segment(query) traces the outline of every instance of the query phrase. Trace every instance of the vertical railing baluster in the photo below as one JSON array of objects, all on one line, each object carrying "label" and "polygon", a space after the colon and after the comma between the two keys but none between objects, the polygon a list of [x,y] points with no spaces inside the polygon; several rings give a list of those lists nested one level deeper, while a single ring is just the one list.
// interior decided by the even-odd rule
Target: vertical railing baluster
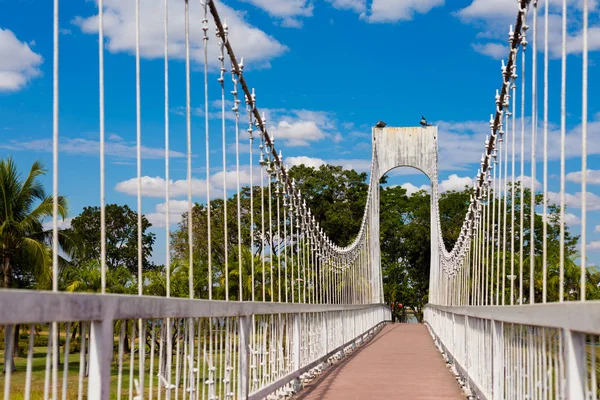
[{"label": "vertical railing baluster", "polygon": [[492,321],[492,326],[493,334],[492,338],[493,344],[492,348],[493,356],[493,366],[492,370],[493,374],[493,399],[504,399],[504,387],[505,377],[504,373],[505,369],[504,349],[504,345],[503,323],[499,321]]},{"label": "vertical railing baluster", "polygon": [[99,321],[95,321],[91,322],[90,341],[89,368],[88,387],[88,400],[104,400],[109,398],[110,392],[111,364],[113,352],[113,320],[109,318]]},{"label": "vertical railing baluster", "polygon": [[587,374],[586,351],[586,334],[565,329],[563,330],[564,342],[564,354],[566,373],[566,399],[585,399],[585,391]]},{"label": "vertical railing baluster", "polygon": [[301,328],[301,314],[295,314],[293,321],[293,339],[294,337],[293,346],[293,366],[294,370],[298,370],[300,367],[300,362],[301,340],[301,334],[300,336]]},{"label": "vertical railing baluster", "polygon": [[244,316],[239,318],[239,350],[238,355],[239,359],[238,376],[238,394],[240,399],[244,399],[248,397],[250,384],[250,346],[249,340],[250,336],[250,327],[252,320],[252,316]]}]

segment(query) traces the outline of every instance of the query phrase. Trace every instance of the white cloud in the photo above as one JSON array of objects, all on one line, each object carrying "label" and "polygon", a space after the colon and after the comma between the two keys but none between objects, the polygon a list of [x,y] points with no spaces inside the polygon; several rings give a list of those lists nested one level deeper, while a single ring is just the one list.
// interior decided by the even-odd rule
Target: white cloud
[{"label": "white cloud", "polygon": [[[212,190],[217,192],[222,196],[224,177],[226,182],[225,187],[229,190],[237,188],[237,172],[234,167],[230,167],[230,169],[225,173],[222,171],[217,172],[211,176],[210,181]],[[256,185],[260,180],[261,168],[255,165],[252,172],[253,172],[252,181],[248,165],[240,166],[240,186],[248,185],[252,182]]]},{"label": "white cloud", "polygon": [[[460,177],[456,174],[452,174],[446,179],[441,181],[438,186],[441,194],[448,191],[462,191],[467,187],[472,187],[474,183],[473,179],[469,177]],[[516,181],[523,183],[526,188],[530,188],[532,182],[531,177],[527,176],[520,176],[516,178]],[[535,185],[536,188],[541,188],[541,183],[536,180]]]},{"label": "white cloud", "polygon": [[[182,220],[182,214],[188,212],[189,208],[189,204],[187,200],[169,200],[169,225],[176,225]],[[150,223],[156,228],[162,228],[166,227],[166,218],[167,214],[166,209],[166,202],[155,205],[155,212],[146,214],[146,216]]]},{"label": "white cloud", "polygon": [[[245,131],[240,130],[239,151],[240,154],[248,154],[249,152],[249,138]],[[236,142],[232,142],[227,144],[227,152],[230,153],[235,154],[236,152],[236,146],[237,146]]]},{"label": "white cloud", "polygon": [[580,225],[581,223],[581,221],[579,217],[574,214],[566,212],[564,217],[565,219],[565,223],[568,225]]},{"label": "white cloud", "polygon": [[472,164],[478,162],[484,149],[484,141],[486,132],[489,132],[489,124],[486,122],[473,121],[457,122],[446,122],[442,121],[438,123],[439,129],[439,153],[445,155],[439,159],[439,168],[442,170],[458,170],[465,169],[466,165]]},{"label": "white cloud", "polygon": [[[565,193],[565,200],[566,206],[571,208],[580,209],[581,207],[582,193],[580,192],[574,193],[576,194]],[[587,192],[586,200],[587,202],[587,210],[592,211],[600,210],[600,196],[593,193]],[[549,202],[559,205],[560,203],[560,193],[554,192],[548,192],[548,196]]]},{"label": "white cloud", "polygon": [[471,45],[475,51],[482,54],[487,55],[495,59],[499,60],[505,58],[508,54],[509,49],[507,45],[504,45],[496,43],[487,43],[483,44],[479,43],[475,43]]},{"label": "white cloud", "polygon": [[439,191],[443,193],[449,191],[463,191],[466,185],[470,187],[473,186],[473,180],[469,177],[460,177],[456,174],[451,174],[447,179],[442,181],[439,185]]},{"label": "white cloud", "polygon": [[[59,145],[59,152],[68,154],[92,156],[98,156],[100,147],[99,141],[80,138],[61,138]],[[0,144],[0,148],[16,151],[52,152],[52,139],[36,139],[38,140],[24,141],[14,140],[4,144]],[[118,141],[111,135],[105,143],[105,155],[130,159],[136,157],[136,145]],[[142,146],[141,152],[143,158],[154,159],[164,158],[165,154],[165,150],[161,148]],[[170,157],[175,158],[185,157],[185,154],[177,151],[170,150]]]},{"label": "white cloud", "polygon": [[287,146],[308,146],[310,141],[315,141],[322,140],[326,135],[317,125],[314,121],[293,121],[283,120],[278,122],[275,126],[271,126],[268,132],[273,132],[276,138],[285,140]]},{"label": "white cloud", "polygon": [[[444,155],[439,161],[441,170],[460,170],[471,164],[479,163],[482,154],[484,150],[484,141],[489,132],[489,121],[475,121],[453,122],[441,121],[437,123],[439,130],[439,153]],[[581,157],[581,124],[572,127],[566,133],[566,143],[565,152],[567,158]],[[554,124],[549,124],[548,131],[548,160],[560,160],[561,139],[560,134],[560,127]],[[600,115],[596,114],[588,123],[588,137],[594,137],[600,136]],[[525,121],[526,143],[525,160],[529,160],[531,156],[531,121],[528,117]],[[543,152],[543,141],[541,137],[543,133],[543,126],[541,120],[537,130],[538,136],[536,152],[539,160]],[[588,140],[587,145],[587,155],[600,154],[600,141]],[[516,126],[520,128],[521,120],[516,119]],[[520,139],[520,133],[516,131],[518,144]],[[510,131],[507,135],[507,142],[511,140]],[[520,160],[518,151],[515,159]]]},{"label": "white cloud", "polygon": [[370,172],[371,160],[361,159],[340,159],[324,160],[320,158],[316,158],[304,156],[299,156],[297,157],[289,157],[285,159],[285,164],[290,167],[304,164],[309,167],[317,168],[326,164],[337,166],[341,166],[345,169],[353,169],[359,172]]},{"label": "white cloud", "polygon": [[427,13],[433,8],[444,4],[444,0],[404,0],[400,1],[396,0],[373,0],[370,7],[367,15],[363,16],[368,22],[375,23],[383,23],[396,22],[402,20],[411,20],[416,13],[423,14]]},{"label": "white cloud", "polygon": [[[246,66],[269,67],[269,61],[285,52],[287,48],[272,37],[247,23],[243,14],[215,0],[222,19],[227,21],[229,29],[229,39],[239,57],[243,56]],[[135,2],[120,0],[104,0],[104,33],[107,41],[106,48],[113,53],[125,52],[135,54]],[[140,30],[141,34],[140,51],[144,58],[162,58],[164,54],[164,2],[160,0],[147,0],[140,11]],[[183,59],[185,55],[184,9],[181,2],[171,1],[169,8],[169,32],[169,58]],[[202,28],[203,8],[199,1],[189,2],[189,19],[197,23],[190,23],[190,58],[199,63],[203,63],[203,35]],[[86,17],[77,16],[73,21],[85,33],[94,34],[98,33],[98,15]],[[217,41],[214,35],[214,24],[210,23],[209,61],[213,67],[219,66]]]},{"label": "white cloud", "polygon": [[116,134],[113,133],[109,135],[108,140],[113,141],[122,141],[123,139],[122,137]]},{"label": "white cloud", "polygon": [[[587,184],[600,184],[600,170],[595,170],[587,169]],[[582,175],[583,175],[581,171],[576,171],[578,172],[573,172],[566,174],[565,179],[572,182],[578,183],[582,183]]]},{"label": "white cloud", "polygon": [[[565,224],[572,226],[579,225],[581,224],[581,221],[579,217],[572,213],[566,212],[565,215]],[[544,219],[543,215],[542,218],[547,222],[551,220],[549,215],[547,215],[545,219]],[[560,222],[560,219],[558,219],[557,222]]]},{"label": "white cloud", "polygon": [[[453,171],[463,170],[472,171],[473,164],[478,164],[484,149],[484,140],[489,131],[489,123],[485,121],[475,121],[453,122],[441,121],[437,122],[439,129],[439,153],[444,156],[439,158],[440,170]],[[287,162],[292,165],[304,164],[318,167],[326,163],[369,172],[370,160],[356,160],[331,159],[308,157],[289,157]],[[578,124],[568,131],[566,139],[566,158],[580,157],[581,151],[581,128]],[[551,124],[549,127],[548,138],[549,160],[556,160],[560,158],[560,128]],[[593,120],[588,123],[588,133],[591,137],[600,136],[600,115],[596,115]],[[313,112],[312,118],[316,119],[323,126],[331,129],[331,118],[325,113]],[[388,173],[392,176],[420,173],[412,168],[397,168]],[[588,154],[600,154],[600,141],[588,141]],[[523,180],[526,187],[531,188],[531,177],[526,176],[522,178],[517,178],[518,182]],[[591,172],[589,182],[597,183],[598,172]],[[530,134],[532,128],[528,118],[525,122],[526,133]],[[543,140],[538,140],[538,156],[542,154]],[[526,147],[525,159],[530,160],[530,143]],[[535,186],[538,190],[542,186],[537,178]],[[577,176],[573,173],[568,175],[572,181]],[[505,143],[510,142],[510,131],[507,135]],[[544,131],[540,125],[538,135]],[[520,162],[520,156],[517,152],[516,159]],[[516,120],[516,125],[520,127],[520,120]],[[466,183],[468,178],[464,178]]]},{"label": "white cloud", "polygon": [[595,251],[599,251],[600,249],[600,241],[592,241],[586,245],[587,250]]},{"label": "white cloud", "polygon": [[[337,121],[334,113],[323,111],[318,111],[302,109],[260,108],[266,118],[262,121],[267,123],[267,130],[272,138],[283,141],[286,146],[292,147],[307,146],[312,142],[319,141],[328,138],[335,143],[341,142],[343,138],[337,130]],[[209,119],[222,120],[221,99],[209,101]],[[231,112],[233,101],[226,101],[225,107],[226,111],[225,116],[227,121],[236,122],[235,113]],[[203,117],[205,113],[204,106],[192,108],[192,115]],[[179,106],[174,108],[170,111],[181,116],[185,115],[185,107]],[[241,138],[248,139],[244,132],[240,132]],[[240,116],[240,125],[245,117],[243,112]],[[235,152],[235,144],[230,144]]]},{"label": "white cloud", "polygon": [[[525,188],[530,189],[532,185],[532,180],[531,176],[519,176],[515,178],[516,181],[521,183]],[[536,179],[534,188],[537,190],[541,188],[541,183]],[[509,180],[513,180],[511,179],[509,178]]]},{"label": "white cloud", "polygon": [[600,233],[600,225],[598,225],[594,228],[594,232],[599,233]]},{"label": "white cloud", "polygon": [[32,79],[42,74],[39,68],[44,59],[38,54],[32,51],[28,44],[19,40],[11,30],[0,28],[0,92],[13,92],[21,89]]},{"label": "white cloud", "polygon": [[271,16],[281,19],[282,26],[289,27],[302,27],[302,22],[297,17],[311,17],[314,8],[311,2],[307,0],[287,0],[283,1],[279,0],[241,0],[254,5],[264,10]]},{"label": "white cloud", "polygon": [[60,28],[62,29],[59,30],[60,34],[67,35],[71,35],[72,33],[71,29]]},{"label": "white cloud", "polygon": [[[471,178],[467,177],[460,177],[456,174],[452,174],[446,179],[441,181],[438,186],[439,192],[442,193],[449,191],[463,191],[466,186],[472,186],[473,182]],[[431,186],[424,184],[418,187],[410,182],[400,185],[407,190],[407,195],[411,195],[421,190],[429,191]]]},{"label": "white cloud", "polygon": [[343,10],[351,10],[360,13],[365,12],[366,8],[366,0],[325,0],[329,3],[335,8]]},{"label": "white cloud", "polygon": [[[141,178],[142,188],[142,196],[149,197],[166,197],[166,183],[165,179],[159,176],[156,177],[144,176]],[[170,189],[170,197],[179,197],[187,195],[188,189],[188,184],[187,180],[178,180],[176,181],[170,180],[169,191]],[[131,179],[117,183],[115,189],[116,191],[131,195],[137,195],[137,189],[138,185],[137,178],[131,178]],[[204,180],[192,178],[192,194],[195,196],[204,196],[206,193],[206,181]]]},{"label": "white cloud", "polygon": [[[582,142],[581,135],[581,125],[577,125],[566,132],[566,157],[581,157],[581,146]],[[560,159],[560,150],[561,146],[560,137],[560,127],[553,124],[550,124],[548,132],[548,153],[550,159]],[[588,121],[588,133],[589,137],[595,137],[600,134],[600,120],[597,114],[594,120]],[[588,154],[600,154],[600,141],[587,140],[587,150]],[[538,140],[537,155],[543,155],[543,140],[540,139],[543,132],[543,128],[540,124],[538,128],[538,134],[540,137]],[[531,133],[531,122],[527,119],[526,127]],[[530,156],[528,151],[527,156]]]},{"label": "white cloud", "polygon": [[[189,207],[189,204],[187,200],[169,200],[169,213],[177,213],[181,214],[188,211]],[[166,203],[161,203],[156,206],[156,212],[166,213]]]},{"label": "white cloud", "polygon": [[330,138],[335,141],[338,136],[336,129],[336,121],[333,114],[325,111],[316,111],[300,109],[293,110],[279,109],[263,109],[267,117],[268,122],[267,127],[269,132],[273,135],[276,140],[283,140],[285,145],[293,147],[302,146],[307,146],[312,142]]},{"label": "white cloud", "polygon": [[[567,42],[567,50],[569,54],[576,53],[581,53],[583,50],[583,32],[579,32],[574,35],[568,37]],[[588,29],[588,49],[591,51],[600,50],[600,26],[593,26]],[[558,46],[555,46],[554,53],[556,55],[558,55]]]},{"label": "white cloud", "polygon": [[[317,111],[302,109],[290,110],[298,118],[302,120],[310,120],[315,122],[319,126],[323,129],[327,130],[331,130],[335,128],[336,124],[335,118],[333,114],[329,112],[325,111]],[[272,112],[281,110],[269,110]]]},{"label": "white cloud", "polygon": [[273,16],[280,17],[308,16],[312,15],[313,6],[306,0],[289,0],[285,1],[275,0],[241,0],[245,2],[250,3],[264,10]]},{"label": "white cloud", "polygon": [[431,187],[428,185],[422,185],[419,187],[416,186],[411,183],[408,182],[401,185],[406,191],[408,196],[410,196],[419,191],[424,190],[428,191]]},{"label": "white cloud", "polygon": [[[518,2],[508,2],[505,0],[473,0],[470,5],[460,10],[456,13],[459,17],[468,20],[470,19],[501,18],[511,17],[516,19],[517,13],[519,9]],[[549,13],[560,12],[562,8],[562,4],[563,0],[549,0],[550,6]],[[581,10],[583,2],[583,0],[567,0],[568,8],[575,8]],[[597,0],[589,0],[590,11],[597,9]],[[544,2],[540,2],[538,12],[542,13],[544,9]],[[531,18],[533,6],[529,7],[529,17]]]},{"label": "white cloud", "polygon": [[[476,37],[499,40],[499,43],[490,43],[486,46],[506,46],[509,25],[514,24],[516,20],[518,9],[518,3],[504,0],[473,0],[470,5],[455,13],[463,22],[473,24],[482,29]],[[569,8],[569,20],[567,42],[567,53],[572,54],[581,53],[583,42],[581,18],[581,0],[568,0]],[[548,39],[550,51],[550,56],[555,58],[560,57],[562,46],[562,0],[551,0],[549,11],[549,32]],[[600,50],[600,27],[592,24],[588,30],[589,50]],[[544,25],[544,3],[540,3],[538,10],[538,31],[540,43],[543,39]],[[485,52],[481,51],[474,45],[475,50],[495,58],[504,58],[508,56],[508,52],[501,54],[499,48],[495,51],[491,51],[491,47]],[[597,1],[590,1],[590,10],[595,10],[597,6]],[[530,22],[533,17],[533,7],[530,7],[528,18]],[[529,38],[533,35],[530,31]]]},{"label": "white cloud", "polygon": [[[271,137],[284,142],[287,147],[307,146],[312,142],[319,141],[328,138],[337,144],[344,139],[337,130],[337,120],[332,112],[301,109],[261,108],[266,118],[263,122],[267,122],[267,129]],[[209,119],[222,120],[221,99],[209,101]],[[227,100],[225,106],[226,110],[225,119],[232,122],[236,121],[235,113],[231,112],[233,102]],[[192,115],[203,117],[205,113],[204,106],[192,108]],[[184,106],[173,107],[170,112],[180,115],[186,115]],[[240,116],[240,125],[245,117],[243,112]],[[246,139],[244,132],[240,132],[241,138]]]},{"label": "white cloud", "polygon": [[300,156],[296,157],[289,157],[285,159],[285,164],[289,166],[290,168],[294,166],[303,165],[314,168],[318,168],[327,163],[323,159],[310,157],[306,156]]},{"label": "white cloud", "polygon": [[477,18],[501,18],[514,17],[516,18],[518,10],[517,1],[510,3],[504,0],[473,0],[472,4],[457,12],[457,15],[462,19],[469,20]]},{"label": "white cloud", "polygon": [[[219,171],[211,175],[209,182],[210,186],[211,198],[223,197],[223,179],[226,178],[226,186],[227,191],[237,189],[237,173],[234,166],[229,169],[226,173]],[[153,177],[149,176],[141,176],[142,192],[142,196],[164,198],[166,195],[166,182],[164,178],[160,176]],[[185,197],[188,193],[188,179],[176,180],[171,179],[169,187],[169,196],[172,198]],[[138,181],[136,177],[116,184],[115,189],[119,192],[135,196],[137,196]],[[192,178],[192,195],[196,197],[201,197],[204,202],[207,191],[206,179],[202,179]],[[248,186],[251,182],[251,176],[249,172],[249,166],[244,165],[240,167],[240,186]],[[256,165],[253,169],[252,181],[254,185],[258,184],[260,180],[261,169]]]},{"label": "white cloud", "polygon": [[[69,218],[61,219],[59,217],[58,224],[58,229],[61,230],[67,229],[71,228],[71,223],[73,218]],[[50,220],[45,222],[42,224],[44,230],[49,230],[53,229],[53,222],[54,221]]]}]

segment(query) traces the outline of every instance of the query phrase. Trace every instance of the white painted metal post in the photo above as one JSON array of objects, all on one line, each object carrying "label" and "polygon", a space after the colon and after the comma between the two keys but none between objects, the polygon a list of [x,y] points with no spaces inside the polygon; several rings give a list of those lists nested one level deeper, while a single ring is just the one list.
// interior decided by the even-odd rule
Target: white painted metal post
[{"label": "white painted metal post", "polygon": [[493,337],[492,335],[493,344],[492,348],[493,360],[493,399],[504,399],[504,388],[505,374],[504,367],[505,365],[503,343],[503,323],[498,321],[492,321]]},{"label": "white painted metal post", "polygon": [[585,348],[586,344],[586,335],[583,333],[575,332],[565,329],[564,333],[566,372],[567,394],[567,399],[584,399],[585,395],[586,375],[587,375],[586,352]]},{"label": "white painted metal post", "polygon": [[323,333],[322,335],[324,354],[327,354],[329,350],[328,349],[328,331],[327,333],[328,326],[327,321],[328,313],[323,313],[323,318],[322,329]]},{"label": "white painted metal post", "polygon": [[250,353],[249,341],[250,333],[250,326],[252,317],[248,316],[240,317],[239,334],[239,354],[238,387],[239,399],[247,399],[249,392],[249,375]]},{"label": "white painted metal post", "polygon": [[[11,382],[12,366],[13,362],[9,360],[13,360],[13,347],[19,347],[17,346],[13,346],[14,330],[14,325],[6,325],[4,328],[5,359],[4,370],[5,377],[4,378],[5,382],[4,391],[4,398],[6,399],[10,398],[10,390]],[[7,366],[6,361],[12,364]]]},{"label": "white painted metal post", "polygon": [[[469,317],[465,314],[464,333],[464,344],[465,348],[464,363],[463,368],[464,366],[466,377],[468,378],[471,374],[470,373],[470,355],[471,357],[470,347],[471,341],[470,332]],[[469,379],[466,380],[465,384],[468,389],[470,389]]]},{"label": "white painted metal post", "polygon": [[301,331],[300,327],[301,321],[301,314],[297,313],[294,317],[293,328],[293,335],[294,339],[293,346],[293,362],[294,370],[298,370],[300,367],[300,361],[301,339]]},{"label": "white painted metal post", "polygon": [[110,391],[110,386],[111,366],[113,351],[113,320],[109,318],[101,321],[95,321],[91,323],[89,365],[88,392],[88,400],[98,400],[109,399]]}]

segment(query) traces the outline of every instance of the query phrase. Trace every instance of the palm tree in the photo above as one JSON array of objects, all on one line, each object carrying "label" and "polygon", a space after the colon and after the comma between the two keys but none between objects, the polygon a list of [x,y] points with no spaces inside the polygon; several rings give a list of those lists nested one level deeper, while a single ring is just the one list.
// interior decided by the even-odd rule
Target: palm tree
[{"label": "palm tree", "polygon": [[[47,196],[39,177],[47,172],[39,162],[34,162],[26,178],[22,180],[12,157],[0,161],[0,257],[2,272],[3,288],[8,289],[13,288],[14,270],[15,264],[35,276],[38,286],[47,288],[51,278],[52,254],[51,250],[52,232],[43,229],[43,220],[53,216],[53,196]],[[61,195],[58,199],[58,212],[60,217],[64,219],[67,215],[67,201]],[[62,233],[58,240],[65,251],[70,252],[69,239]],[[5,350],[5,369],[9,361],[14,369],[14,360],[6,360],[6,355],[13,353]],[[19,331],[18,326],[14,331],[17,341]],[[13,348],[18,349],[17,344],[14,340]],[[5,349],[7,344],[7,338],[5,334]]]},{"label": "palm tree", "polygon": [[[97,293],[101,292],[102,284],[102,277],[100,261],[95,259],[91,259],[77,265],[71,264],[61,270],[61,289],[69,292],[92,293]],[[129,294],[137,294],[136,283],[133,276],[126,266],[121,265],[115,268],[107,268],[106,273],[106,292],[110,293]],[[80,338],[83,331],[82,322],[72,322],[71,327],[73,333],[72,340],[76,337],[77,330],[79,332]],[[120,320],[115,322],[114,331],[119,332],[123,323],[127,326],[129,322]],[[85,371],[86,377],[89,372],[89,364],[85,364]],[[91,343],[87,341],[87,350],[88,354]],[[126,335],[131,330],[125,329]],[[129,351],[128,344],[126,350]],[[129,343],[126,339],[125,343]]]},{"label": "palm tree", "polygon": [[[101,272],[100,261],[93,259],[84,262],[78,265],[69,265],[61,271],[61,284],[66,292],[78,292],[97,293],[101,292],[101,288],[102,276]],[[126,267],[121,265],[115,268],[107,268],[106,273],[106,290],[108,293],[131,294],[137,293],[134,277]]]}]

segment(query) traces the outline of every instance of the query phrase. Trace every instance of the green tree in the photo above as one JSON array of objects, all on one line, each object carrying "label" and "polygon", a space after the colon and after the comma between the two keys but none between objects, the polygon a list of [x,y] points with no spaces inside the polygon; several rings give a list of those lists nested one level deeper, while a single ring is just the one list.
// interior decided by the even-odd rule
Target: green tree
[{"label": "green tree", "polygon": [[[560,235],[560,208],[554,204],[549,204],[546,222],[536,209],[543,204],[543,196],[540,192],[535,194],[534,222],[533,226],[534,238],[534,274],[532,283],[529,271],[531,263],[530,255],[531,243],[531,205],[532,195],[530,189],[525,187],[521,196],[521,186],[519,182],[509,186],[506,209],[507,215],[507,229],[505,242],[503,232],[504,220],[498,220],[497,213],[491,220],[494,228],[494,242],[491,242],[492,231],[487,240],[495,245],[496,249],[500,248],[501,263],[506,257],[506,265],[510,265],[513,257],[516,275],[521,268],[524,276],[523,289],[523,303],[529,303],[530,285],[534,285],[534,302],[542,302],[543,296],[543,243],[544,223],[548,232],[546,234],[547,301],[557,301],[559,297]],[[571,233],[568,225],[566,225],[564,244],[565,285],[564,287],[565,299],[579,299],[580,266],[576,261],[579,257],[578,249],[579,237]],[[597,287],[599,281],[596,267],[589,267],[587,273],[587,282],[586,299],[599,299]],[[496,251],[494,259],[489,258],[482,261],[492,268],[498,268],[498,252]],[[510,302],[510,286],[506,285],[505,292],[501,293],[506,303]],[[497,282],[489,282],[488,292],[496,294],[497,289]],[[520,265],[520,244],[522,238],[523,244],[523,265]],[[521,202],[523,206],[524,225],[520,227]],[[499,238],[498,224],[502,230],[502,237]],[[514,205],[512,201],[512,193],[513,189],[515,197]],[[514,251],[510,250],[514,239]],[[496,212],[498,212],[498,204],[496,199]],[[513,210],[515,218],[511,221]]]},{"label": "green tree", "polygon": [[333,241],[340,246],[345,246],[351,243],[358,233],[362,222],[368,189],[368,174],[344,169],[340,166],[325,164],[318,168],[313,168],[302,165],[292,167],[289,172],[290,176],[296,180],[296,186],[301,192],[315,218]]},{"label": "green tree", "polygon": [[[70,265],[63,269],[61,276],[61,285],[63,290],[70,292],[76,292],[97,293],[101,292],[101,280],[102,278],[100,264],[99,260],[91,259],[76,265]],[[110,293],[131,294],[137,293],[137,284],[133,274],[124,266],[120,265],[112,269],[107,269],[106,274],[106,292]]]},{"label": "green tree", "polygon": [[421,321],[423,308],[427,301],[427,294],[429,278],[430,254],[430,213],[429,194],[425,191],[419,191],[408,197],[405,189],[398,187],[386,187],[381,189],[381,205],[380,209],[382,266],[384,286],[393,297],[386,298],[386,303],[401,302],[404,307],[409,307],[413,309],[418,320]]},{"label": "green tree", "polygon": [[[27,176],[23,180],[13,160],[9,157],[0,161],[0,229],[0,256],[2,264],[2,282],[5,289],[13,288],[15,282],[32,284],[34,279],[39,288],[48,288],[52,278],[52,232],[43,228],[43,221],[53,216],[53,197],[46,194],[40,178],[46,171],[40,162],[34,162]],[[63,232],[59,232],[59,246],[67,253],[73,250],[68,236]],[[57,205],[59,217],[63,219],[67,217],[67,200],[59,195]],[[5,364],[14,366],[13,360],[5,360]],[[20,276],[15,279],[15,265]],[[18,338],[19,329],[16,327],[14,336]],[[5,334],[5,348],[7,348],[7,338]],[[60,258],[61,265],[64,260]]]},{"label": "green tree", "polygon": [[[121,266],[125,267],[133,274],[137,274],[138,268],[138,214],[126,205],[108,204],[106,208],[106,264],[109,269],[116,269]],[[101,249],[101,224],[100,207],[91,206],[84,208],[81,214],[73,218],[69,232],[77,239],[80,250],[71,261],[76,265],[82,265],[91,260],[99,260]],[[145,216],[142,216],[142,247],[143,271],[154,269],[154,265],[150,260],[155,239],[155,234],[146,231],[152,226]]]},{"label": "green tree", "polygon": [[[422,319],[423,309],[428,300],[430,258],[430,222],[431,196],[425,189],[409,196],[401,186],[389,187],[381,186],[380,210],[381,250],[385,298],[387,303],[400,302],[413,309],[418,319]],[[335,243],[342,246],[351,243],[359,231],[368,192],[367,175],[328,165],[316,169],[301,165],[291,168],[290,173],[316,219]],[[225,202],[221,199],[211,201],[212,238],[210,255],[213,298],[225,298],[225,276],[229,276],[229,297],[236,300],[239,295],[237,219],[237,196],[227,199],[227,216],[224,212]],[[242,271],[244,275],[244,299],[249,299],[253,286],[258,300],[262,298],[261,217],[261,188],[254,186],[253,191],[254,238],[251,246],[250,223],[250,188],[243,188],[240,196],[242,233]],[[451,249],[459,236],[473,189],[466,187],[461,191],[451,191],[440,194],[439,207],[443,241],[447,249]],[[207,209],[205,205],[196,204],[193,209],[192,228],[194,240],[194,288],[196,297],[207,297],[208,283]],[[173,261],[183,261],[186,272],[189,256],[187,218],[185,213],[177,229],[172,234]],[[548,256],[553,268],[557,269],[559,236],[556,206],[550,205],[548,233]],[[293,246],[290,240],[278,244],[274,233],[264,232],[265,241],[272,243],[274,264],[279,261],[283,250],[296,256],[301,246]],[[541,269],[537,265],[541,260],[541,241],[543,225],[541,216],[535,214],[536,249],[536,275]],[[522,234],[524,239],[525,254],[529,253],[529,223],[521,230],[517,223],[513,232],[507,232],[507,242],[513,235],[517,244]],[[566,258],[576,259],[575,248],[578,238],[571,235],[567,227],[566,238]],[[268,203],[270,197],[273,211],[270,221],[276,224],[276,196],[267,197],[265,188],[265,231],[269,222]],[[265,265],[266,296],[276,295],[277,277],[273,277],[274,294],[270,292],[270,264],[268,260]],[[525,221],[529,221],[530,209],[530,192],[526,189],[523,196]],[[520,212],[520,187],[516,185],[515,212]],[[599,273],[594,269],[588,273],[592,282]],[[512,206],[509,193],[506,209],[510,216]],[[599,291],[595,285],[587,290],[588,296]],[[254,282],[250,279],[252,259],[254,262]],[[227,239],[223,228],[226,217],[228,222]],[[549,276],[549,287],[554,284],[553,271]],[[224,243],[227,243],[229,257],[225,259]],[[514,256],[506,245],[506,258]],[[536,283],[536,296],[541,296],[540,286]],[[536,203],[541,204],[542,196],[536,193]],[[578,267],[573,263],[573,274],[566,274],[575,276]],[[557,296],[557,286],[548,297]],[[494,241],[504,240],[496,232]],[[572,296],[576,295],[576,289],[568,287]],[[384,185],[388,179],[384,177],[380,183]],[[528,291],[529,281],[523,283]],[[288,279],[296,279],[288,272]],[[187,272],[182,277],[187,281]],[[290,226],[287,222],[288,236]]]},{"label": "green tree", "polygon": [[[211,269],[210,274],[214,292],[225,265],[225,244],[227,243],[229,260],[237,259],[237,210],[231,197],[228,201],[227,219],[229,224],[227,240],[225,240],[224,229],[224,203],[222,199],[211,200],[211,234],[210,247]],[[208,215],[206,205],[196,203],[193,208],[192,215],[194,294],[195,298],[209,298],[209,275],[208,271],[209,243],[207,239],[208,227]],[[180,291],[183,297],[187,297],[189,292],[187,283],[189,267],[188,215],[186,211],[182,216],[177,228],[171,233],[172,253],[171,262],[172,291],[175,278],[185,281],[182,285],[184,289]],[[161,283],[158,279],[155,286],[155,292],[166,291],[166,281]],[[214,299],[224,299],[224,297],[213,296]],[[249,243],[248,239],[245,243]]]},{"label": "green tree", "polygon": [[[225,219],[223,199],[211,200],[211,244],[210,255],[211,263],[212,299],[224,299],[226,295],[225,288],[225,277],[227,273],[229,284],[229,299],[239,299],[239,276],[240,264],[238,248],[237,194],[227,200],[227,209],[228,233],[225,241],[224,223]],[[242,293],[245,300],[251,300],[252,288],[254,287],[255,299],[262,299],[262,277],[263,273],[261,253],[262,247],[260,237],[261,222],[260,187],[255,187],[253,195],[254,231],[254,240],[252,246],[250,230],[250,188],[246,187],[241,190],[240,200],[241,206],[241,247],[242,253],[241,264],[243,277],[242,284]],[[209,298],[208,263],[208,216],[206,204],[195,204],[192,213],[194,296],[198,298]],[[177,264],[177,268],[172,264],[171,289],[173,293],[176,278],[185,281],[180,292],[184,298],[188,296],[189,247],[188,238],[188,222],[187,213],[183,213],[177,229],[171,233],[172,247],[172,262]],[[268,236],[268,215],[265,211],[265,240],[273,243],[273,262],[276,269],[279,255],[285,245]],[[270,261],[267,254],[265,261],[265,276],[266,298],[271,299],[271,294]],[[277,224],[275,211],[273,211],[271,217],[273,226]],[[275,275],[273,281],[274,293],[278,283]],[[272,199],[272,210],[276,209],[276,199]],[[265,188],[265,209],[268,210],[267,197]],[[227,264],[225,254],[225,242],[228,250]],[[164,282],[155,287],[166,287]],[[252,268],[254,268],[254,279],[252,279]],[[175,271],[181,271],[174,275]]]}]

